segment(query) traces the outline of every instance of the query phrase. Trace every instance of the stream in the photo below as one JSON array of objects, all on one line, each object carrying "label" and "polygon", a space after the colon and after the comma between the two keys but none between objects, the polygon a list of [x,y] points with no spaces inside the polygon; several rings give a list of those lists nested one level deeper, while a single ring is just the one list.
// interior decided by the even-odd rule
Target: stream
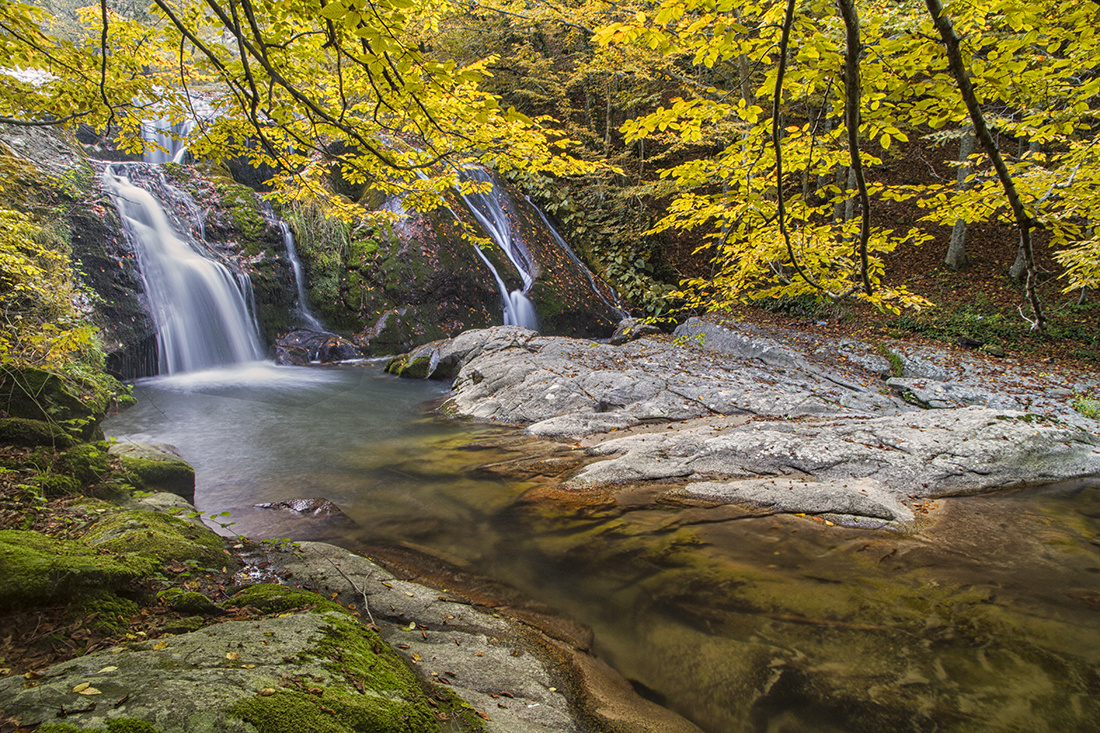
[{"label": "stream", "polygon": [[[772,516],[733,507],[656,500],[656,489],[568,497],[546,466],[573,461],[567,447],[517,440],[517,429],[439,417],[431,410],[446,391],[444,384],[394,379],[375,365],[298,369],[255,363],[243,367],[138,380],[133,391],[139,404],[108,419],[103,429],[115,439],[172,444],[196,469],[196,505],[239,535],[327,540],[365,553],[375,548],[403,548],[512,589],[519,595],[593,629],[593,651],[630,679],[640,693],[690,719],[706,731],[1100,731],[1100,480],[1084,480],[1020,492],[931,502],[919,509],[921,532],[902,534],[829,526],[810,517]],[[321,496],[339,505],[354,523],[319,522],[252,507],[255,503]]]}]

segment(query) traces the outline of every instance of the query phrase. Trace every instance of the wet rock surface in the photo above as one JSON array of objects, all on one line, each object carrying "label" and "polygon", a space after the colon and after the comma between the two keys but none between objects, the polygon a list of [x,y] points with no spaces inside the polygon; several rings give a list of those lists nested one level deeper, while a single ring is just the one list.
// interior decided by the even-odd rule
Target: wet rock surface
[{"label": "wet rock surface", "polygon": [[1001,362],[994,363],[952,349],[905,345],[894,350],[853,340],[836,345],[805,334],[691,319],[670,339],[644,338],[615,346],[565,338],[545,337],[517,327],[497,327],[426,346],[403,357],[405,365],[421,364],[418,376],[456,376],[446,410],[471,417],[526,424],[529,436],[583,441],[597,461],[580,469],[570,481],[576,487],[674,480],[684,495],[720,502],[736,502],[779,512],[831,514],[846,522],[910,522],[914,517],[904,502],[928,497],[977,493],[1100,473],[1100,422],[1074,412],[1068,396],[1100,386],[1095,376],[1065,372],[1043,374]]},{"label": "wet rock surface", "polygon": [[276,338],[274,345],[276,363],[282,365],[304,366],[317,363],[331,363],[362,358],[362,353],[356,345],[334,334],[303,329],[299,329],[283,334]]}]

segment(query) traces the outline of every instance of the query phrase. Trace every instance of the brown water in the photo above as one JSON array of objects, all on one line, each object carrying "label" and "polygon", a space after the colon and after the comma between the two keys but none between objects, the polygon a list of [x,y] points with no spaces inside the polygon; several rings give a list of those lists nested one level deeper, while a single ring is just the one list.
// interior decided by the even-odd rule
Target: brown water
[{"label": "brown water", "polygon": [[[555,474],[576,463],[576,452],[514,438],[515,431],[425,416],[415,406],[442,393],[438,386],[395,381],[373,369],[321,371],[287,370],[276,377],[143,382],[139,404],[105,426],[113,436],[176,444],[198,470],[197,504],[206,511],[232,510],[233,531],[256,536],[323,537],[355,548],[402,547],[439,557],[460,569],[488,577],[593,628],[595,651],[635,683],[637,690],[712,731],[1100,731],[1100,481],[1081,481],[1028,492],[936,502],[919,533],[905,535],[843,528],[790,516],[752,516],[740,509],[653,501],[658,492],[639,490],[619,495],[559,495]],[[323,496],[339,504],[357,524],[345,530],[301,520],[287,521],[249,504],[301,496]]]}]

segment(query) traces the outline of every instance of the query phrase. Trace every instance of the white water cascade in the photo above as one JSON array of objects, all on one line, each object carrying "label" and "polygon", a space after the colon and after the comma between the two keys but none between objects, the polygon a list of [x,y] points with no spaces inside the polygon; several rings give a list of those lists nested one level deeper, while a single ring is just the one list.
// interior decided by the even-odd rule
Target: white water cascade
[{"label": "white water cascade", "polygon": [[249,294],[242,289],[243,285],[227,267],[201,253],[201,244],[173,227],[160,203],[154,195],[130,181],[125,165],[108,166],[103,175],[103,183],[118,211],[126,233],[135,250],[149,308],[156,323],[160,374],[176,374],[256,361],[263,358],[263,350],[257,327],[249,311]]},{"label": "white water cascade", "polygon": [[504,282],[486,256],[478,248],[477,253],[492,271],[501,290],[505,325],[516,325],[538,331],[537,315],[533,304],[527,296],[536,275],[534,263],[522,239],[515,236],[502,201],[505,195],[488,170],[480,168],[468,168],[463,171],[464,177],[482,183],[489,183],[494,187],[486,193],[463,193],[462,198],[481,226],[506,255],[518,271],[523,283],[523,289],[509,292]]},{"label": "white water cascade", "polygon": [[308,296],[305,289],[304,276],[301,264],[297,254],[294,238],[289,226],[284,222],[280,220],[278,224],[282,234],[284,246],[292,269],[297,293],[297,313],[303,325],[310,330],[322,332],[326,330],[324,326],[311,310],[308,301]]},{"label": "white water cascade", "polygon": [[145,162],[157,164],[182,162],[187,150],[185,141],[193,128],[193,122],[189,120],[173,123],[166,119],[142,122],[142,137],[145,143],[144,158]]}]

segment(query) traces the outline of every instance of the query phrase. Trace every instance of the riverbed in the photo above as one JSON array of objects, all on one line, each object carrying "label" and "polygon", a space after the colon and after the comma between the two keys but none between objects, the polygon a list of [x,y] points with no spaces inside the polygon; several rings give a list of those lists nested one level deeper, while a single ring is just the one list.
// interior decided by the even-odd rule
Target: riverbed
[{"label": "riverbed", "polygon": [[[433,411],[446,386],[391,378],[374,365],[306,369],[256,364],[247,368],[141,380],[134,386],[138,404],[107,421],[105,431],[116,439],[171,444],[196,468],[196,504],[229,534],[333,541],[365,553],[398,554],[411,565],[434,560],[436,582],[446,582],[446,568],[491,581],[512,606],[522,602],[591,628],[593,650],[633,682],[638,691],[710,731],[1010,730],[1096,731],[1100,724],[1100,481],[1081,481],[1022,492],[926,502],[916,506],[917,528],[903,533],[840,527],[820,518],[780,515],[691,501],[654,501],[657,492],[643,488],[590,494],[561,491],[560,482],[583,457],[573,446],[524,440],[514,428],[440,417]],[[290,517],[252,505],[300,497],[326,497],[346,512],[348,522]]]}]

